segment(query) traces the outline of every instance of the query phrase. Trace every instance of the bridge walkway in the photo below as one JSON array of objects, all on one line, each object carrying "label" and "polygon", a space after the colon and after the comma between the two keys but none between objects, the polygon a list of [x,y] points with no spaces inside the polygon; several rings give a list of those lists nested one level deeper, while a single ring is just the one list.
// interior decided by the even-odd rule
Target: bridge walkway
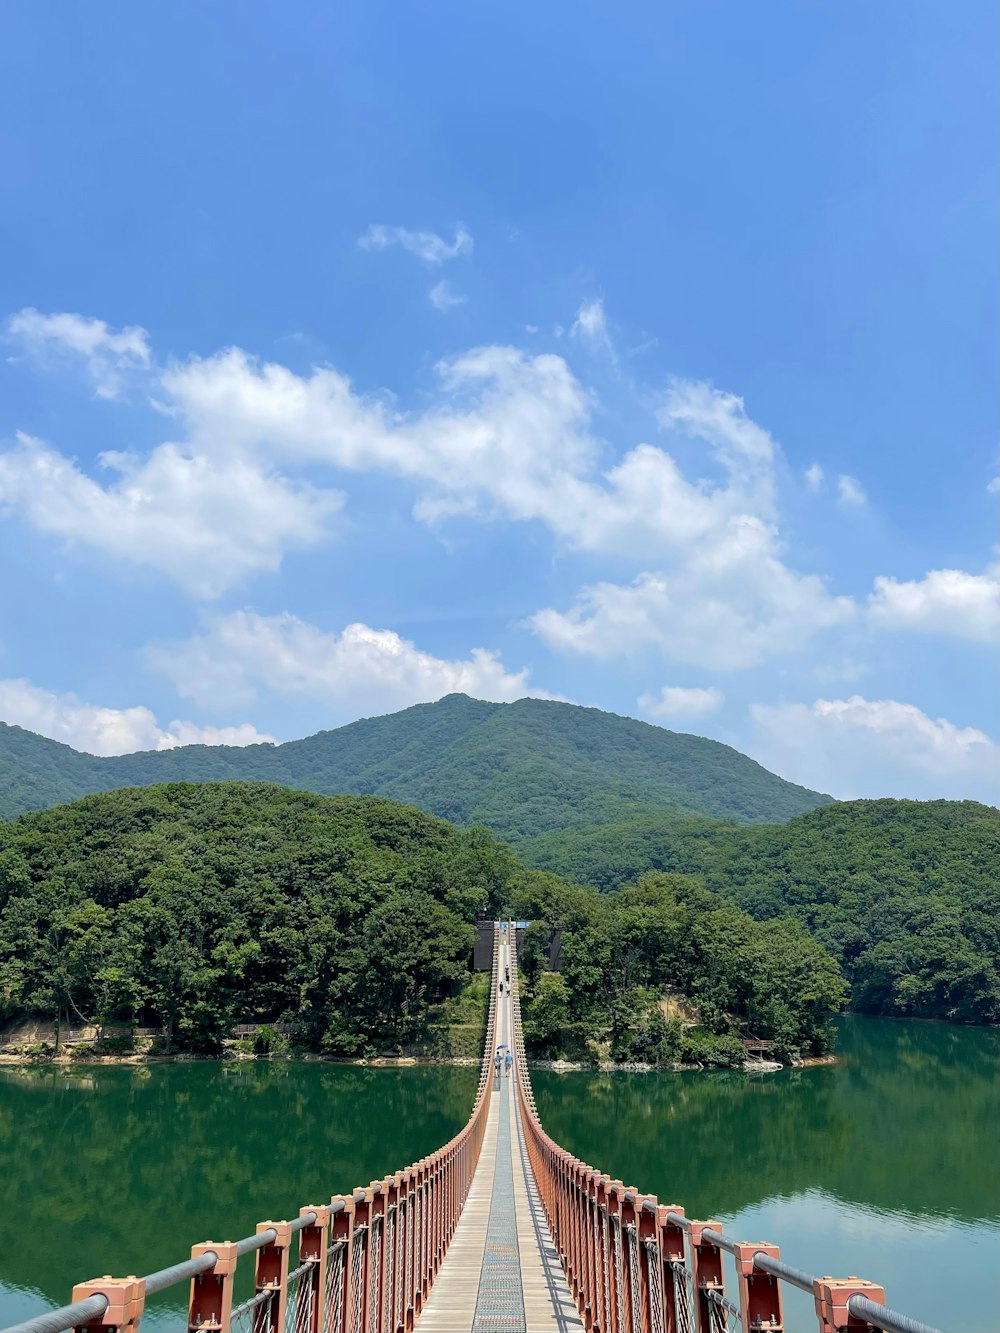
[{"label": "bridge walkway", "polygon": [[[418,1323],[419,1333],[543,1333],[584,1329],[550,1234],[526,1153],[517,1104],[516,1067],[496,1080],[480,1158],[465,1206],[440,1272]],[[497,1031],[499,1042],[514,1049],[510,991],[507,986],[499,1003]],[[506,937],[501,946],[500,977],[509,965],[510,940]]]}]

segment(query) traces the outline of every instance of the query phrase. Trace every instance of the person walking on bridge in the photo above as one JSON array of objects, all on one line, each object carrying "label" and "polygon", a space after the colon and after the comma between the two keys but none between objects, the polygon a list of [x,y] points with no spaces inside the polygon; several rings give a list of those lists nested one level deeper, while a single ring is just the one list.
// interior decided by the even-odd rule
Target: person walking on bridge
[{"label": "person walking on bridge", "polygon": [[499,1079],[501,1069],[502,1057],[502,1053],[501,1055],[502,1048],[498,1046],[494,1059],[494,1064],[496,1076]]},{"label": "person walking on bridge", "polygon": [[513,1056],[511,1050],[507,1049],[504,1060],[505,1072],[505,1077],[509,1077],[513,1063]]}]

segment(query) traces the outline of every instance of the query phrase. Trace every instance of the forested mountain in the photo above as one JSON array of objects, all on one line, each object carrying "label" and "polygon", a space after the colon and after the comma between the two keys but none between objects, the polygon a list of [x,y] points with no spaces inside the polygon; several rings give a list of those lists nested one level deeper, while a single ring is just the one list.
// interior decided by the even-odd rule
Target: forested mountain
[{"label": "forested mountain", "polygon": [[323,794],[376,794],[408,803],[462,825],[486,825],[507,842],[561,828],[577,828],[629,818],[646,807],[668,807],[740,822],[777,822],[831,799],[781,779],[734,749],[714,741],[589,708],[533,699],[497,705],[456,694],[390,715],[363,720],[298,741],[249,747],[195,746],[105,758],[86,755],[16,727],[0,725],[0,816],[9,818],[96,791],[174,781],[264,780]]},{"label": "forested mountain", "polygon": [[1000,1021],[1000,810],[973,802],[883,800],[833,803],[774,826],[740,827],[711,820],[655,815],[567,834],[553,833],[522,842],[518,851],[524,861],[606,890],[623,888],[647,870],[697,874],[708,886],[762,920],[786,915],[804,924],[840,962],[852,986],[852,1007],[861,1012],[982,1022]]},{"label": "forested mountain", "polygon": [[1000,812],[973,802],[874,801],[838,803],[783,781],[727,746],[592,709],[528,698],[505,706],[456,695],[290,743],[242,748],[198,746],[100,759],[13,727],[0,726],[0,807],[9,815],[96,790],[169,781],[266,780],[310,792],[376,795],[401,800],[460,825],[484,825],[514,846],[522,862],[604,890],[625,888],[648,871],[692,874],[760,920],[789,916],[806,927],[840,961],[851,985],[851,1005],[863,1012],[984,1022],[1000,1019],[997,874]]},{"label": "forested mountain", "polygon": [[722,1063],[743,1059],[732,1025],[745,1022],[789,1051],[825,1042],[827,1013],[841,1003],[842,983],[836,963],[799,927],[778,921],[759,924],[684,877],[651,877],[612,907],[608,897],[522,865],[484,829],[464,831],[410,807],[374,797],[321,797],[268,784],[204,783],[120,789],[0,825],[0,1024],[31,1015],[164,1026],[170,1046],[215,1051],[237,1021],[290,1021],[300,1044],[338,1056],[388,1048],[422,1037],[432,1005],[455,997],[467,982],[476,915],[531,910],[545,941],[556,925],[565,930],[566,980],[546,974],[566,1002],[563,1011],[533,965],[533,1029],[543,1047],[610,1031],[619,1055],[655,1047],[661,1057],[680,1049],[679,1031],[665,1030],[655,1003],[663,987],[677,988],[703,1009],[707,1030],[696,1048]]}]

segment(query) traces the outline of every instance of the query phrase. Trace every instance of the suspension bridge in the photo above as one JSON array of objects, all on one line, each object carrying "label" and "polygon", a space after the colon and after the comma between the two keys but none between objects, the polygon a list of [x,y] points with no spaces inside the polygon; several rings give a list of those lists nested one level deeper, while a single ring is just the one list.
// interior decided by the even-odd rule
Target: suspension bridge
[{"label": "suspension bridge", "polygon": [[[684,1209],[616,1181],[571,1156],[545,1133],[537,1114],[524,1055],[513,923],[497,923],[494,932],[491,1002],[477,1095],[469,1122],[450,1142],[425,1159],[348,1194],[304,1206],[291,1219],[261,1221],[253,1234],[240,1240],[196,1243],[187,1259],[145,1276],[101,1277],[75,1285],[70,1304],[14,1326],[3,1333],[64,1333],[65,1329],[138,1331],[148,1296],[187,1283],[187,1330],[207,1333],[408,1333],[419,1323],[419,1333],[533,1333],[580,1329],[592,1333],[784,1333],[783,1296],[788,1286],[810,1294],[818,1333],[880,1329],[888,1333],[939,1333],[888,1306],[882,1286],[862,1279],[811,1275],[784,1262],[775,1244],[730,1239],[717,1221],[689,1219]],[[236,1305],[233,1286],[240,1263],[253,1264],[253,1294]]]}]

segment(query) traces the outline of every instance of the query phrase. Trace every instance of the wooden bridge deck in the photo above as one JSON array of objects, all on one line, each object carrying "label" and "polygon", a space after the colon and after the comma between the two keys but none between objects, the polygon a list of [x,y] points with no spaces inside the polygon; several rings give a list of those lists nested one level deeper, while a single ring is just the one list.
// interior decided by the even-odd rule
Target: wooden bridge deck
[{"label": "wooden bridge deck", "polygon": [[[583,1328],[548,1229],[522,1139],[515,1098],[515,1071],[495,1083],[480,1160],[456,1232],[418,1323],[419,1333],[493,1333],[502,1329],[515,1333],[544,1333]],[[497,1028],[501,1042],[510,1043],[512,1031],[509,996],[506,991],[499,1007]],[[501,977],[508,962],[509,941],[502,945]]]}]

